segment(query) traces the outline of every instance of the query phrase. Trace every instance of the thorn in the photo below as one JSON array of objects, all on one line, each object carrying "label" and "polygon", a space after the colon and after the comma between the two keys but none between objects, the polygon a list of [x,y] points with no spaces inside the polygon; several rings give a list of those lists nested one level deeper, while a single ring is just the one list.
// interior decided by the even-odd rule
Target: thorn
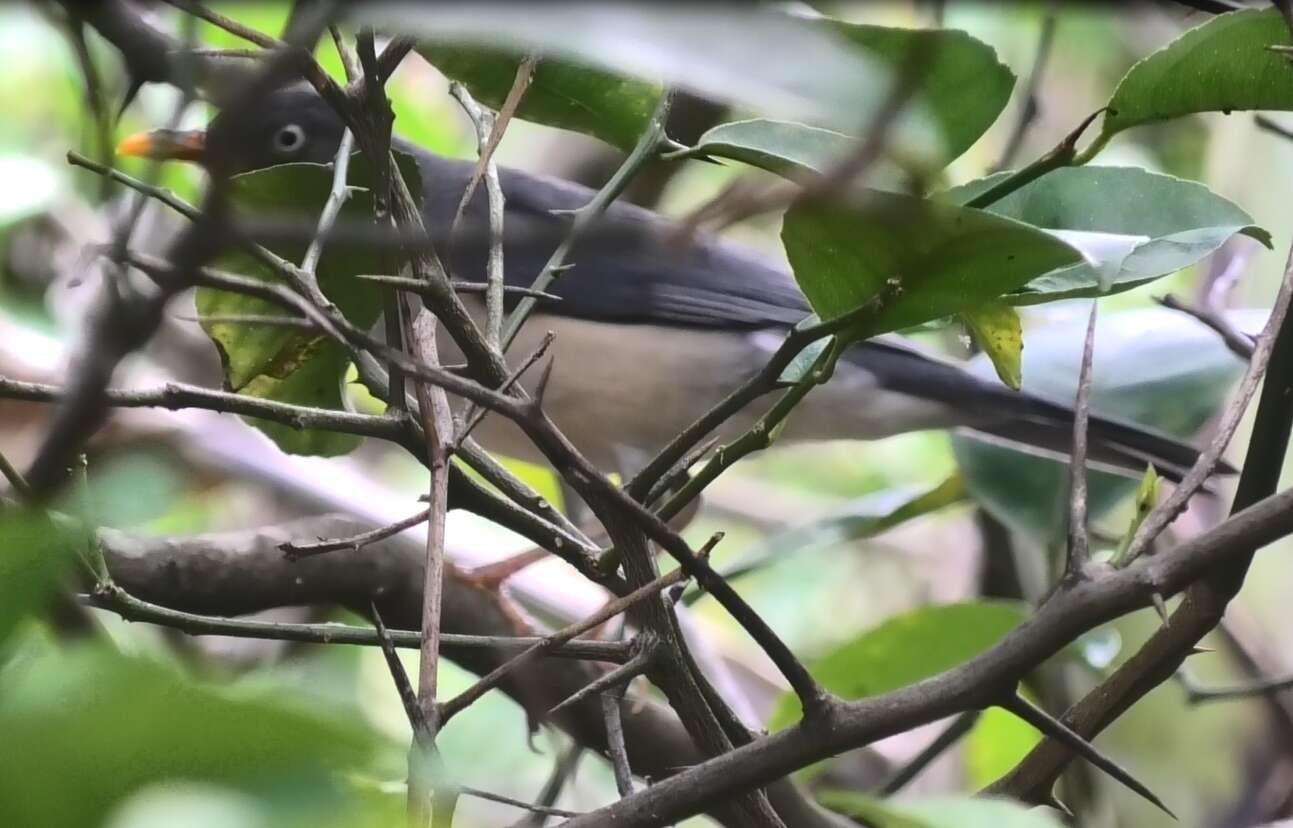
[{"label": "thorn", "polygon": [[1062,722],[1015,693],[1001,702],[1000,706],[1026,722],[1047,736],[1056,740],[1176,820],[1176,815],[1147,787],[1114,761],[1103,754],[1092,744]]},{"label": "thorn", "polygon": [[1216,652],[1215,648],[1196,645],[1197,646],[1192,647],[1190,651],[1187,655],[1187,657],[1198,655],[1215,653]]},{"label": "thorn", "polygon": [[484,588],[491,591],[496,591],[505,580],[526,567],[543,559],[549,555],[548,550],[538,547],[516,554],[495,562],[477,567],[469,571],[468,576]]},{"label": "thorn", "polygon": [[1155,610],[1159,616],[1164,627],[1170,626],[1170,622],[1167,608],[1163,596],[1157,592],[1151,594],[1151,600]]},{"label": "thorn", "polygon": [[145,81],[142,79],[132,77],[126,90],[121,103],[117,111],[115,120],[119,123],[122,117],[141,89]]},{"label": "thorn", "polygon": [[533,404],[537,408],[541,409],[555,360],[555,356],[546,362],[543,368],[535,389]]},{"label": "thorn", "polygon": [[547,711],[546,717],[550,717],[594,695],[629,682],[646,671],[651,661],[650,652],[642,652],[623,664],[605,673],[570,695]]}]

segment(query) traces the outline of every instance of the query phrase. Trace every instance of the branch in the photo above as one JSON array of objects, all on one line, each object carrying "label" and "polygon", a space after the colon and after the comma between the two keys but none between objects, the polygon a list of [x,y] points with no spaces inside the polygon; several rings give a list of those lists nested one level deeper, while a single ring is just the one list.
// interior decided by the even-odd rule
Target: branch
[{"label": "branch", "polygon": [[[545,292],[556,278],[567,266],[568,259],[575,245],[599,220],[603,214],[643,167],[655,158],[667,139],[665,128],[671,97],[666,93],[661,96],[660,102],[634,148],[622,164],[587,204],[575,211],[571,227],[531,285],[532,291]],[[511,345],[528,315],[533,311],[536,300],[526,296],[516,306],[509,317],[502,338],[502,347],[504,351]]]},{"label": "branch", "polygon": [[818,717],[807,717],[798,725],[757,740],[568,823],[564,828],[587,828],[610,824],[625,828],[654,826],[694,814],[740,791],[746,791],[822,759],[947,716],[995,703],[995,689],[1019,680],[1085,632],[1133,610],[1150,605],[1154,591],[1172,594],[1232,555],[1234,549],[1256,549],[1293,532],[1293,491],[1267,498],[1173,550],[1056,592],[1033,616],[996,645],[962,665],[911,686],[857,702],[830,701]]}]

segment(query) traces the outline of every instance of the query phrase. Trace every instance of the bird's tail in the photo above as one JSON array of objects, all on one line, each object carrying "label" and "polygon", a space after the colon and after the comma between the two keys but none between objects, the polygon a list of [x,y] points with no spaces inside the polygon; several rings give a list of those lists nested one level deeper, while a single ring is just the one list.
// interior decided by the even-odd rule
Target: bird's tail
[{"label": "bird's tail", "polygon": [[[1072,451],[1074,416],[1072,407],[1026,392],[1014,391],[903,346],[871,341],[849,350],[844,359],[869,373],[882,389],[943,404],[952,411],[955,422],[993,442],[1006,444],[1031,453],[1064,458]],[[1130,476],[1140,475],[1150,464],[1167,479],[1179,481],[1196,462],[1200,451],[1181,440],[1129,422],[1091,414],[1088,427],[1088,461],[1092,466]],[[1223,466],[1223,473],[1234,470]]]}]

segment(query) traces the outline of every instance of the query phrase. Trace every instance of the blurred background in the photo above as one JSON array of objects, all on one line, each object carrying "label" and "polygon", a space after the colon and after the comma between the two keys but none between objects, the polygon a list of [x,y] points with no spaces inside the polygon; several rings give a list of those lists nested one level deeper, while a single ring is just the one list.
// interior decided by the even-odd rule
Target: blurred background
[{"label": "blurred background", "polygon": [[[963,438],[927,432],[877,442],[775,448],[738,465],[711,488],[687,537],[699,543],[719,528],[728,532],[715,557],[724,566],[756,562],[737,582],[742,592],[798,653],[823,658],[878,624],[921,607],[987,597],[1033,600],[1043,592],[1056,547],[1056,513],[1021,460],[1004,462]],[[89,172],[66,164],[66,151],[97,152],[81,69],[58,16],[37,4],[0,4],[0,375],[52,381],[61,376],[96,284],[87,245],[101,244],[128,201]],[[1242,207],[1274,236],[1274,253],[1242,237],[1193,269],[1104,301],[1095,372],[1098,399],[1110,410],[1143,415],[1167,428],[1175,416],[1204,421],[1243,368],[1212,334],[1152,300],[1169,292],[1192,301],[1223,276],[1224,304],[1238,311],[1268,307],[1293,238],[1293,142],[1258,128],[1248,113],[1190,118],[1121,133],[1101,156],[1101,164],[1136,166],[1202,182]],[[186,534],[277,523],[358,490],[377,516],[400,517],[426,487],[425,471],[401,452],[374,441],[340,462],[287,457],[242,423],[137,411],[118,416],[93,444],[94,518],[103,525],[147,533]],[[1020,79],[1009,107],[992,130],[944,172],[949,186],[981,176],[999,161],[1017,117],[1046,17],[1055,19],[1053,48],[1038,87],[1039,111],[1015,157],[1026,162],[1055,145],[1082,117],[1101,106],[1131,64],[1204,19],[1179,4],[816,3],[835,17],[886,25],[955,27],[987,42]],[[1279,736],[1293,719],[1293,697],[1190,705],[1181,684],[1166,683],[1100,737],[1099,744],[1169,801],[1184,825],[1239,826],[1287,814],[1293,785],[1293,744]],[[379,651],[371,648],[279,645],[177,636],[103,616],[118,647],[245,693],[285,700],[356,723],[375,751],[371,776],[354,783],[377,798],[395,799],[410,731]],[[529,801],[541,788],[568,740],[543,729],[525,750],[526,721],[521,707],[496,692],[452,723],[438,739],[458,781]],[[1227,682],[1293,670],[1287,541],[1262,553],[1229,617],[1230,633],[1187,665],[1198,682]],[[282,824],[263,800],[210,785],[145,785],[102,819],[114,828]],[[413,55],[390,83],[398,134],[439,153],[475,158],[473,131],[434,68]],[[990,711],[963,742],[912,783],[910,793],[976,790],[1009,769],[1035,741],[1033,731],[1000,711]],[[600,184],[621,158],[594,139],[515,121],[498,149],[501,163]],[[1072,657],[1044,670],[1033,690],[1057,714],[1136,648],[1159,622],[1146,611],[1087,637]],[[1086,303],[1025,308],[1025,381],[1071,383]],[[759,717],[772,718],[780,691],[775,672],[712,600],[700,599],[690,609]],[[172,305],[162,334],[128,367],[218,386],[219,364],[186,299]],[[648,169],[628,197],[676,216],[700,204],[748,168],[690,162]],[[812,785],[871,788],[922,749],[941,724],[897,737],[812,771]],[[1091,826],[1168,826],[1172,820],[1106,780],[1079,769],[1065,791],[1082,800]],[[891,510],[955,475],[962,464],[974,486],[1002,488],[995,509],[965,499],[880,532]],[[30,459],[50,411],[46,407],[0,400],[0,451],[21,467]],[[456,512],[450,542],[468,564],[500,558],[523,545],[496,528]],[[562,809],[590,810],[615,795],[608,767],[587,756],[557,802]],[[149,85],[121,116],[116,137],[164,124],[174,107],[175,90]],[[554,560],[527,570],[519,588],[568,594],[577,605],[583,584]],[[723,114],[715,105],[684,99],[675,108],[669,134],[689,143]],[[262,31],[280,31],[286,3],[219,4],[218,10]],[[783,258],[776,215],[734,226],[729,233],[774,258]],[[1112,492],[1097,528],[1114,543],[1128,525],[1134,481]],[[118,54],[91,33],[87,43],[114,102],[125,92]],[[503,806],[466,798],[459,807],[459,825],[506,825],[520,814]],[[919,334],[924,343],[958,359],[973,356],[962,330],[944,328]],[[1228,499],[1199,502],[1173,531],[1183,537],[1220,519]],[[175,165],[162,170],[162,183],[191,201],[200,193],[200,173]],[[512,464],[556,501],[561,497],[546,470]],[[212,48],[244,45],[225,32],[201,24],[198,38]],[[445,693],[467,686],[470,675],[446,664]],[[46,632],[33,628],[20,645],[33,653],[50,646]],[[1235,316],[1241,330],[1256,331],[1265,315],[1260,310]],[[149,210],[144,232],[166,233],[167,217]],[[326,43],[319,59],[340,76],[336,52]],[[178,29],[178,13],[160,4],[152,12]],[[210,116],[199,104],[185,116],[196,127]],[[280,617],[345,618],[318,610]],[[141,175],[144,165],[120,158],[122,169]],[[1243,431],[1229,455],[1242,459]],[[1253,660],[1235,657],[1236,640]],[[417,654],[403,655],[412,674]]]}]

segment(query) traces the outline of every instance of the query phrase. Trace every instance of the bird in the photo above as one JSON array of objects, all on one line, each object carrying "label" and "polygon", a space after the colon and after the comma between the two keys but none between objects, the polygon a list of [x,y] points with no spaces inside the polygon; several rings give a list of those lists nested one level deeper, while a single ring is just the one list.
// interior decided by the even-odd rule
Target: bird
[{"label": "bird", "polygon": [[[678,238],[676,221],[641,206],[615,201],[570,254],[570,268],[547,289],[555,301],[540,303],[508,353],[528,355],[551,330],[551,367],[542,398],[545,410],[584,456],[604,470],[631,476],[681,431],[762,367],[790,330],[813,312],[791,273],[751,249],[720,237],[697,233],[682,250],[667,248],[661,240]],[[1071,451],[1075,415],[1070,403],[1011,388],[927,353],[905,339],[889,336],[855,343],[843,352],[830,380],[804,397],[777,438],[782,442],[876,439],[928,429],[963,429],[1028,452],[1061,459]],[[154,130],[130,136],[118,147],[119,154],[196,162],[222,174],[236,174],[294,162],[332,163],[346,128],[341,118],[310,86],[294,85],[273,90],[253,112],[218,113],[203,131]],[[499,178],[505,201],[504,240],[505,284],[528,288],[570,228],[569,213],[587,205],[595,191],[571,181],[500,167]],[[1199,456],[1194,446],[1143,426],[1091,413],[1089,420],[1089,464],[1132,476],[1152,465],[1162,476],[1179,481]],[[443,157],[397,137],[392,147],[414,157],[423,181],[422,212],[427,228],[449,228],[476,167],[476,161]],[[524,460],[544,462],[516,425],[493,415],[482,422],[475,435],[486,449]],[[453,245],[447,260],[454,277],[485,273],[486,245]],[[477,187],[461,219],[463,232],[485,239],[489,209],[484,187]],[[747,430],[771,404],[766,398],[749,406],[718,429],[722,441]],[[443,360],[461,357],[452,342],[440,342]],[[462,297],[475,314],[484,314],[479,297]]]}]

